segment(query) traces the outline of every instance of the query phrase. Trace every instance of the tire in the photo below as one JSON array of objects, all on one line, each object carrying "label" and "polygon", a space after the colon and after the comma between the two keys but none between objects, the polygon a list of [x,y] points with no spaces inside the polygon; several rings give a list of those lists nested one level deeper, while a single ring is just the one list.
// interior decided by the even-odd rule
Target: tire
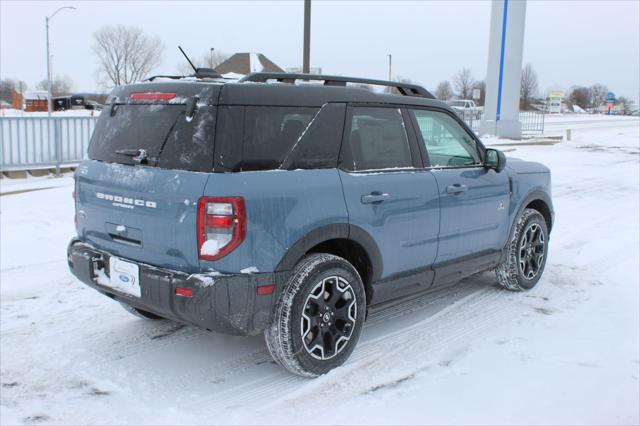
[{"label": "tire", "polygon": [[547,225],[541,213],[532,209],[525,209],[519,218],[515,228],[514,234],[507,247],[505,256],[496,269],[496,273],[499,284],[507,290],[516,291],[530,290],[537,284],[544,270],[546,263],[548,251],[548,243],[549,239]]},{"label": "tire", "polygon": [[122,302],[119,302],[122,307],[128,312],[137,317],[148,320],[162,320],[166,318],[164,318],[147,311],[133,307]]},{"label": "tire", "polygon": [[360,336],[366,314],[366,297],[362,280],[354,267],[344,259],[330,254],[310,254],[302,259],[294,268],[277,303],[272,323],[265,331],[265,340],[269,351],[276,362],[294,374],[307,377],[317,377],[343,364],[351,354]]}]

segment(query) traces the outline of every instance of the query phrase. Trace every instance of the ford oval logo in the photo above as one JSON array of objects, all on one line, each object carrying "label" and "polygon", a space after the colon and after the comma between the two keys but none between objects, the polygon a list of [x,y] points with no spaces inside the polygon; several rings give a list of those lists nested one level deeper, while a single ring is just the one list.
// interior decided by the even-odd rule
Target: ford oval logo
[{"label": "ford oval logo", "polygon": [[119,279],[123,282],[127,283],[131,280],[130,279],[127,275],[121,274],[119,277]]}]

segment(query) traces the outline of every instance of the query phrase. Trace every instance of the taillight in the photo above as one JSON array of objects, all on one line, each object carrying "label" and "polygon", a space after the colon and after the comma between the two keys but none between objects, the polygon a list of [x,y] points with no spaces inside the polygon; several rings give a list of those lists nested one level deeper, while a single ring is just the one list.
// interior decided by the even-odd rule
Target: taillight
[{"label": "taillight", "polygon": [[244,199],[240,197],[201,197],[198,202],[198,212],[197,225],[199,258],[206,260],[217,260],[228,254],[244,241],[246,233],[246,215]]}]

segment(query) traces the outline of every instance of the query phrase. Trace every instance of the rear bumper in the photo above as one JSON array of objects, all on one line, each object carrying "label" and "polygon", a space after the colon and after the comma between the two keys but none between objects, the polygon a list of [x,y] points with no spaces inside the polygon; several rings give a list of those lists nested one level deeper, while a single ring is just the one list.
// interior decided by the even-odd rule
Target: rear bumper
[{"label": "rear bumper", "polygon": [[[108,273],[108,264],[111,254],[73,238],[68,247],[68,261],[71,272],[82,282],[115,300],[169,319],[228,334],[243,335],[251,335],[258,334],[270,324],[275,303],[283,282],[283,273],[266,273],[211,276],[189,274],[168,269],[159,268],[126,259],[139,265],[141,293],[140,298],[126,294],[98,282],[98,273]],[[273,293],[269,295],[257,295],[257,286],[276,284]],[[189,297],[176,295],[176,287],[193,290],[193,295]]]}]

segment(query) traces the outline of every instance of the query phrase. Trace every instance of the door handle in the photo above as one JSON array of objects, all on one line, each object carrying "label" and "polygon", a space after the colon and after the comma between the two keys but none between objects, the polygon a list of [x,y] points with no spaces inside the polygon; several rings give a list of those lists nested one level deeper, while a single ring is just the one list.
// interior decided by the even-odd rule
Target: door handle
[{"label": "door handle", "polygon": [[469,189],[466,185],[458,184],[453,184],[455,185],[450,185],[446,187],[446,192],[450,194],[457,194],[465,192]]},{"label": "door handle", "polygon": [[386,193],[372,193],[370,194],[361,196],[361,203],[365,204],[378,203],[382,202],[390,198],[390,194]]}]

